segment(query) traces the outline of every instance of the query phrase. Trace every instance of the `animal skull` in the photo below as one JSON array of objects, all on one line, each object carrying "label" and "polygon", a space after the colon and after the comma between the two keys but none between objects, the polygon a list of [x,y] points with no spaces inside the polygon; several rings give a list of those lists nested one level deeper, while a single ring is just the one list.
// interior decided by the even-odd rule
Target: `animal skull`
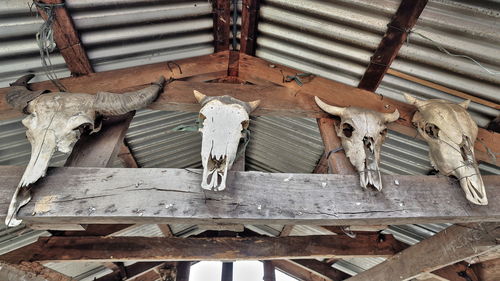
[{"label": "animal skull", "polygon": [[409,95],[405,94],[406,100],[417,107],[417,112],[414,114],[412,122],[416,125],[419,133],[427,142],[430,150],[429,153],[432,166],[437,170],[446,175],[452,175],[459,179],[462,188],[466,194],[466,198],[472,203],[480,205],[487,205],[488,201],[486,196],[484,184],[482,180],[474,154],[474,143],[477,137],[478,129],[477,125],[468,113],[466,109],[470,103],[470,99],[458,104],[447,101],[438,99],[434,99],[423,101]]},{"label": "animal skull", "polygon": [[199,130],[202,134],[202,145],[201,154],[203,169],[203,174],[201,188],[210,190],[220,191],[225,189],[226,183],[227,172],[232,166],[237,157],[237,153],[240,140],[243,136],[243,130],[247,129],[249,125],[249,114],[256,109],[260,102],[260,100],[249,102],[244,102],[226,95],[226,96],[209,97],[195,90],[194,93],[195,97],[202,107],[200,111],[199,117],[202,121],[202,126]]},{"label": "animal skull", "polygon": [[372,186],[378,190],[382,190],[382,184],[380,172],[378,166],[380,159],[380,152],[387,133],[386,124],[395,121],[399,118],[399,113],[397,109],[392,113],[383,113],[356,107],[345,107],[347,108],[333,106],[326,104],[317,97],[315,97],[316,102],[319,107],[330,114],[341,117],[341,123],[337,130],[337,134],[341,139],[342,145],[348,158],[360,175],[360,185],[365,188]]},{"label": "animal skull", "polygon": [[31,198],[28,186],[45,175],[50,159],[56,150],[69,154],[83,131],[88,131],[94,132],[100,129],[95,123],[96,117],[100,115],[120,115],[146,106],[155,100],[163,85],[165,80],[162,76],[155,84],[138,91],[119,94],[100,92],[95,95],[80,93],[65,93],[61,92],[47,93],[43,91],[29,91],[27,82],[32,79],[35,75],[28,75],[19,79],[11,85],[11,89],[7,95],[7,102],[15,108],[29,114],[22,122],[27,129],[26,134],[32,148],[30,161],[15,192],[9,208],[6,220],[6,226],[16,226],[22,222],[16,218],[17,211],[24,205],[28,203]]}]

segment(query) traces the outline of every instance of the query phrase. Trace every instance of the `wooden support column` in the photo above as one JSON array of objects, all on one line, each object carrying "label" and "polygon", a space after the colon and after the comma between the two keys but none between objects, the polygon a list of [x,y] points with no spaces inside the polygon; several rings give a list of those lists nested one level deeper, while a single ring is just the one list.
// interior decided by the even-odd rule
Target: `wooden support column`
[{"label": "wooden support column", "polygon": [[425,272],[430,272],[465,259],[485,253],[496,250],[500,247],[498,243],[498,237],[500,237],[500,223],[477,223],[479,224],[459,225],[454,225],[423,241],[406,249],[376,266],[370,269],[348,279],[349,281],[366,280],[410,280]]},{"label": "wooden support column", "polygon": [[189,261],[182,261],[177,263],[177,270],[176,281],[189,281],[190,272],[191,262]]},{"label": "wooden support column", "polygon": [[221,281],[233,281],[233,262],[223,262],[222,265],[222,270]]},{"label": "wooden support column", "polygon": [[[349,160],[346,156],[345,152],[342,147],[341,139],[337,135],[335,128],[339,123],[339,122],[332,118],[321,118],[317,120],[319,129],[325,148],[325,153],[328,161],[328,165],[332,173],[337,174],[356,174],[356,172]],[[340,149],[339,151],[330,153],[328,158],[329,151]]]},{"label": "wooden support column", "polygon": [[230,7],[231,1],[227,0],[214,0],[213,3],[214,29],[214,51],[217,52],[225,51],[229,50],[229,39],[231,18],[230,11],[231,13]]},{"label": "wooden support column", "polygon": [[271,262],[273,261],[263,261],[263,269],[264,267],[263,274],[263,281],[276,281],[275,272],[275,268],[273,263]]},{"label": "wooden support column", "polygon": [[[54,40],[69,69],[73,76],[85,75],[94,72],[87,55],[71,17],[65,6],[57,6],[55,9],[55,18],[52,25]],[[40,3],[49,4],[60,4],[66,2],[63,0],[36,0]],[[47,19],[47,16],[43,9],[38,9],[44,19]]]},{"label": "wooden support column", "polygon": [[257,34],[257,30],[259,11],[259,4],[260,0],[243,0],[242,7],[242,18],[241,31],[240,48],[240,52],[250,55],[254,55],[255,53]]},{"label": "wooden support column", "polygon": [[388,25],[388,28],[377,49],[371,59],[370,63],[361,80],[358,86],[360,88],[371,91],[375,91],[378,87],[392,62],[396,57],[402,45],[406,40],[409,32],[417,22],[417,20],[427,3],[427,0],[402,0],[402,1],[398,9]]}]

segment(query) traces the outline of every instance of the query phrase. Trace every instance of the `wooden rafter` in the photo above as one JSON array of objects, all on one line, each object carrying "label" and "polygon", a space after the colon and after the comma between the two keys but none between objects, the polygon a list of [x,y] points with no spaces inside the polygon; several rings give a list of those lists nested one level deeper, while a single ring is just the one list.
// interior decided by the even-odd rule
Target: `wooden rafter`
[{"label": "wooden rafter", "polygon": [[375,91],[378,87],[388,69],[397,55],[402,45],[406,40],[409,33],[408,31],[411,30],[416,23],[420,15],[427,3],[427,0],[403,0],[395,14],[393,16],[389,24],[386,32],[374,54],[358,86],[360,88],[371,91]]},{"label": "wooden rafter", "polygon": [[280,259],[359,256],[366,257],[390,257],[400,250],[394,247],[393,238],[380,242],[375,235],[360,235],[355,239],[340,235],[328,236],[322,235],[317,236],[269,237],[247,237],[179,238],[151,237],[42,237],[28,248],[17,249],[1,256],[1,260],[14,263],[24,260],[37,261],[80,260],[117,261],[133,260],[138,261],[188,261],[221,260],[231,261],[238,260],[261,260]]},{"label": "wooden rafter", "polygon": [[318,261],[314,259],[295,259],[293,260],[288,260],[292,263],[304,268],[308,271],[321,277],[327,280],[338,281],[344,280],[349,277],[349,275],[338,270],[323,262]]},{"label": "wooden rafter", "polygon": [[404,250],[397,255],[370,269],[348,279],[349,281],[366,280],[410,280],[425,272],[430,272],[465,259],[500,248],[497,240],[500,235],[500,223],[478,223],[480,224],[460,225],[454,225],[425,240],[415,245]]},{"label": "wooden rafter", "polygon": [[259,12],[259,8],[260,0],[243,0],[242,7],[242,16],[241,33],[240,48],[240,52],[250,55],[254,55],[255,53],[257,34],[257,29]]},{"label": "wooden rafter", "polygon": [[[315,281],[337,281],[337,280],[323,277],[314,272],[311,271],[303,267],[288,260],[273,260],[272,263],[274,264],[275,268],[285,273],[286,274],[291,276],[300,280]],[[343,279],[338,280],[339,281]]]},{"label": "wooden rafter", "polygon": [[[59,6],[55,8],[55,18],[52,25],[54,37],[54,40],[59,50],[65,61],[68,68],[73,75],[77,76],[89,74],[94,72],[87,55],[71,17],[65,6]],[[37,0],[38,2],[48,4],[59,4],[64,3],[64,0]],[[48,18],[46,14],[41,8],[39,11],[44,19]]]},{"label": "wooden rafter", "polygon": [[[147,272],[156,268],[167,265],[172,265],[172,263],[156,262],[139,262],[125,267],[126,278],[131,279]],[[96,279],[95,281],[110,281],[123,280],[121,275],[119,271],[115,271]]]},{"label": "wooden rafter", "polygon": [[[384,190],[380,192],[360,189],[358,175],[341,175],[289,174],[250,172],[230,172],[230,184],[224,192],[205,192],[199,188],[201,171],[196,169],[169,169],[147,168],[136,169],[131,174],[129,169],[105,168],[51,168],[44,179],[33,186],[33,198],[17,215],[27,223],[61,223],[84,224],[109,223],[162,223],[183,222],[197,224],[227,223],[232,224],[298,224],[331,225],[372,225],[445,222],[456,223],[500,220],[500,204],[478,206],[469,204],[457,182],[445,177],[383,175]],[[24,168],[4,166],[0,168],[0,194],[7,194],[0,198],[0,218],[5,216],[13,188],[21,178]],[[500,176],[483,176],[487,192],[492,203],[500,200]]]},{"label": "wooden rafter", "polygon": [[231,15],[230,5],[231,1],[227,0],[213,0],[214,34],[214,46],[215,52],[225,51],[229,50]]},{"label": "wooden rafter", "polygon": [[342,148],[342,143],[335,130],[335,126],[339,126],[339,122],[332,118],[317,118],[318,127],[325,147],[325,160],[327,156],[328,165],[332,173],[337,174],[357,174],[354,168],[346,156],[346,155]]}]

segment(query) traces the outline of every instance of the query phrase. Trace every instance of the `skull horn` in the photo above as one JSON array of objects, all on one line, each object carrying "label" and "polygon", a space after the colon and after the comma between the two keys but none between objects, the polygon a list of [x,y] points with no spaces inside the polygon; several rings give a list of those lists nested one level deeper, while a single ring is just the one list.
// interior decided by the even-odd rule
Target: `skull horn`
[{"label": "skull horn", "polygon": [[398,110],[397,109],[392,113],[385,113],[384,116],[384,121],[387,123],[393,122],[397,120],[399,120],[398,119],[400,115]]},{"label": "skull horn", "polygon": [[320,99],[316,96],[315,95],[315,100],[318,106],[325,111],[333,115],[341,117],[344,113],[346,109],[347,108],[329,105],[325,103]]},{"label": "skull horn", "polygon": [[207,95],[205,95],[200,92],[196,90],[192,91],[194,92],[194,95],[197,101],[201,104],[204,98],[205,100],[206,96]]},{"label": "skull horn", "polygon": [[416,106],[417,108],[423,106],[425,103],[425,101],[420,100],[410,95],[405,93],[404,96],[408,103],[409,103]]},{"label": "skull horn", "polygon": [[165,79],[162,75],[158,80],[148,87],[137,91],[129,92],[123,94],[119,94],[104,92],[98,92],[95,97],[94,107],[97,112],[103,115],[121,115],[131,111],[145,107],[153,102],[157,97],[159,92],[163,89],[163,84],[165,83]]},{"label": "skull horn", "polygon": [[32,74],[28,74],[23,76],[14,82],[10,84],[11,87],[9,91],[6,95],[6,100],[9,105],[18,110],[26,114],[26,108],[29,102],[33,100],[42,94],[46,92],[45,90],[31,91],[28,87],[28,82],[36,75]]},{"label": "skull horn", "polygon": [[261,101],[260,100],[256,100],[254,101],[248,102],[248,104],[251,110],[249,111],[251,112],[255,110],[259,105]]},{"label": "skull horn", "polygon": [[459,103],[460,106],[466,109],[467,109],[471,101],[472,100],[467,99],[467,100],[462,101],[464,102]]}]

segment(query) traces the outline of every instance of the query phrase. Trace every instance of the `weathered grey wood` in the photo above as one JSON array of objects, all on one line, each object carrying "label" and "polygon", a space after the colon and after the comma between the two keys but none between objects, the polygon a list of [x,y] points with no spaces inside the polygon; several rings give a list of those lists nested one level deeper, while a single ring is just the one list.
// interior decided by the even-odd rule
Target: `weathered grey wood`
[{"label": "weathered grey wood", "polygon": [[19,264],[7,264],[0,261],[0,280],[3,281],[71,281],[75,279],[69,277],[49,268],[45,267],[39,263],[35,262],[23,262]]},{"label": "weathered grey wood", "polygon": [[[157,223],[184,222],[205,224],[225,223],[345,225],[365,225],[446,222],[452,223],[482,221],[500,221],[500,198],[500,176],[483,176],[487,191],[492,203],[486,206],[471,205],[466,200],[461,189],[456,181],[442,176],[384,176],[384,189],[380,192],[361,189],[357,175],[307,174],[290,174],[247,172],[230,172],[227,189],[221,192],[203,191],[200,186],[201,170],[148,168],[135,169],[133,174],[126,168],[67,168],[49,168],[47,176],[34,185],[33,200],[20,211],[19,216],[26,222],[74,223],[83,224],[108,223]],[[6,194],[0,198],[0,217],[4,217],[12,193],[23,172],[23,167],[1,166],[0,171],[0,194]]]},{"label": "weathered grey wood", "polygon": [[370,269],[348,279],[349,281],[366,280],[380,281],[387,280],[410,280],[425,272],[430,272],[465,259],[491,251],[497,250],[500,246],[498,239],[500,238],[500,223],[477,223],[479,224],[461,225],[454,225],[427,239],[403,251],[380,264]]}]

